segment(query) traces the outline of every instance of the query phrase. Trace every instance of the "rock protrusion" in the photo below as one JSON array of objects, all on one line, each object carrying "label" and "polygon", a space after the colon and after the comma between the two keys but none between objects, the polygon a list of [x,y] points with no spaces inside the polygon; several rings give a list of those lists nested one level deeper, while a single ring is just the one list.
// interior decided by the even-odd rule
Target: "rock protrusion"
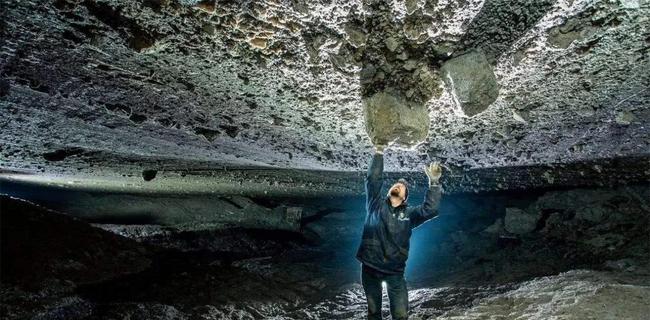
[{"label": "rock protrusion", "polygon": [[506,208],[505,223],[505,230],[511,233],[520,235],[528,233],[534,231],[540,218],[539,214],[533,212],[529,212],[518,208]]},{"label": "rock protrusion", "polygon": [[473,116],[486,110],[496,99],[499,93],[499,87],[492,67],[483,53],[479,51],[472,51],[447,61],[442,67],[443,79],[453,96],[458,108],[467,116]]},{"label": "rock protrusion", "polygon": [[68,147],[66,148],[59,149],[49,152],[43,153],[43,158],[48,161],[60,161],[64,160],[68,157],[82,154],[84,152],[84,148],[74,147]]},{"label": "rock protrusion", "polygon": [[426,106],[414,104],[396,95],[383,92],[380,92],[365,100],[364,103],[364,111],[366,127],[367,132],[373,144],[378,145],[383,145],[394,144],[400,146],[412,146],[425,140],[428,134],[429,122],[429,116]]}]

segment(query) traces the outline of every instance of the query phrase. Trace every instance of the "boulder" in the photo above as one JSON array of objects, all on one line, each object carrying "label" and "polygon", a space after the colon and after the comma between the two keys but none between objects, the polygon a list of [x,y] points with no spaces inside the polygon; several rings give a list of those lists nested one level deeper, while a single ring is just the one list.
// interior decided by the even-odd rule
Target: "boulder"
[{"label": "boulder", "polygon": [[426,106],[407,101],[398,95],[385,92],[379,92],[364,100],[364,110],[366,130],[372,142],[376,145],[380,144],[382,145],[395,144],[399,146],[410,147],[415,145],[425,140],[428,134],[429,126],[429,115]]},{"label": "boulder", "polygon": [[458,108],[467,116],[473,116],[486,110],[488,106],[495,101],[499,93],[499,87],[492,68],[483,52],[473,51],[472,52],[459,56],[447,61],[442,67],[443,79],[453,96]]},{"label": "boulder", "polygon": [[522,235],[531,232],[535,229],[540,218],[540,214],[533,213],[517,208],[506,208],[505,225],[505,229],[509,232],[515,234]]}]

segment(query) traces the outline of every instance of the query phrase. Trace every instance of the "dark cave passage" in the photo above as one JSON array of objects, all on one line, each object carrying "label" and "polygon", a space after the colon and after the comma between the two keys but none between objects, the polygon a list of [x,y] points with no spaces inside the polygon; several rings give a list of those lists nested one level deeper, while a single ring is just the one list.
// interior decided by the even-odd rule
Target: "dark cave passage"
[{"label": "dark cave passage", "polygon": [[[365,205],[362,197],[316,198],[257,198],[250,203],[270,209],[286,206],[301,209],[301,222],[298,230],[265,229],[226,225],[197,227],[195,223],[161,225],[149,219],[121,215],[117,206],[111,219],[104,213],[96,200],[109,196],[111,203],[119,203],[128,197],[159,201],[161,207],[174,203],[204,201],[217,208],[215,200],[206,195],[197,196],[116,194],[14,185],[12,189],[44,206],[95,209],[99,220],[88,211],[81,219],[7,196],[2,197],[2,278],[3,314],[11,318],[28,317],[101,319],[112,318],[212,318],[355,319],[365,316],[365,301],[360,284],[360,263],[354,258],[361,234]],[[635,288],[630,297],[645,293],[650,280],[650,219],[648,185],[629,185],[612,188],[573,188],[446,195],[441,203],[439,216],[414,230],[406,273],[413,316],[425,318],[475,312],[480,316],[476,301],[501,298],[532,287],[548,285],[571,290],[570,283],[584,281],[594,287]],[[633,300],[628,306],[612,309],[611,314],[638,315],[638,306]],[[418,203],[424,194],[416,192],[409,200]],[[532,307],[544,308],[543,303],[524,300]],[[44,291],[51,292],[44,296],[35,293]],[[582,308],[592,308],[587,302]]]}]

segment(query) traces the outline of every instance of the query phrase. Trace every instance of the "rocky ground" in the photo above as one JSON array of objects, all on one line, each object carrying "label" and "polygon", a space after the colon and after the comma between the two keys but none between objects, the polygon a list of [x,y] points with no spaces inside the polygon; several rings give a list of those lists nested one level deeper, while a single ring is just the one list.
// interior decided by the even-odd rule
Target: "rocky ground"
[{"label": "rocky ground", "polygon": [[[357,319],[363,316],[365,305],[358,279],[359,267],[353,257],[363,218],[363,199],[310,199],[311,207],[304,202],[299,229],[293,230],[216,227],[199,230],[160,225],[146,225],[133,220],[130,224],[105,222],[93,224],[19,200],[4,196],[1,200],[2,254],[1,315],[8,319],[263,319]],[[407,275],[412,318],[474,319],[646,319],[650,289],[650,197],[647,186],[627,186],[614,189],[579,189],[498,194],[458,195],[444,197],[438,218],[418,228],[414,233]],[[256,203],[271,207],[277,204],[268,199],[256,199]]]}]

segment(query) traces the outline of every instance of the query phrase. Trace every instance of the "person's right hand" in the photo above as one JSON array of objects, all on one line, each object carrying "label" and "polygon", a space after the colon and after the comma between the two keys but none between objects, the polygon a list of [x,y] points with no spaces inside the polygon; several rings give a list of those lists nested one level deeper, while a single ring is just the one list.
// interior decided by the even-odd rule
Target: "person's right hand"
[{"label": "person's right hand", "polygon": [[442,174],[442,168],[439,162],[435,160],[435,162],[430,163],[427,167],[426,164],[424,169],[425,173],[429,179],[430,186],[431,185],[437,185]]}]

